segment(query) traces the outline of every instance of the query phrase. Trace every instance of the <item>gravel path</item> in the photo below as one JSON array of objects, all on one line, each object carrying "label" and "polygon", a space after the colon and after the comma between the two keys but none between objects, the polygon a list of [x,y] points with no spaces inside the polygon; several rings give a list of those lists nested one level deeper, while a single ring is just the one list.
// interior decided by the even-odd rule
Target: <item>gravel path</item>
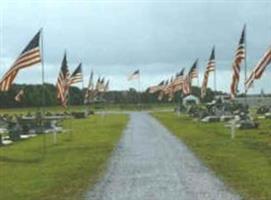
[{"label": "gravel path", "polygon": [[223,183],[219,180],[204,166],[201,163],[181,141],[177,139],[155,119],[146,113],[140,112],[135,112],[130,114],[131,118],[125,133],[112,157],[108,167],[108,170],[103,179],[95,186],[93,191],[87,192],[86,199],[93,200],[221,200],[232,200],[239,199],[239,196],[231,193],[225,187]]}]

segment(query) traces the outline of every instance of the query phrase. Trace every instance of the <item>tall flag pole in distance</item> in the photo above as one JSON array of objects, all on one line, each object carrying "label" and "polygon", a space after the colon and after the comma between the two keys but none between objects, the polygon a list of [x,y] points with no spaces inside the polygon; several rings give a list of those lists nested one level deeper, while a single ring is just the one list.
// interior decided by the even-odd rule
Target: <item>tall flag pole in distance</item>
[{"label": "tall flag pole in distance", "polygon": [[267,50],[263,56],[259,61],[254,68],[246,81],[245,86],[246,84],[246,91],[250,88],[251,88],[254,82],[254,80],[257,80],[261,78],[266,68],[270,63],[271,65],[271,45]]},{"label": "tall flag pole in distance", "polygon": [[23,50],[7,72],[5,73],[0,82],[0,91],[9,91],[13,82],[19,71],[20,70],[34,65],[42,62],[40,47],[40,40],[41,30],[40,30]]},{"label": "tall flag pole in distance", "polygon": [[67,108],[68,97],[69,93],[70,74],[68,68],[66,55],[66,51],[64,54],[64,56],[62,62],[61,67],[57,81],[57,97],[61,104],[64,108]]},{"label": "tall flag pole in distance", "polygon": [[183,84],[183,94],[185,95],[189,95],[191,93],[191,89],[192,81],[193,79],[198,78],[198,71],[197,69],[198,59],[196,59],[189,71],[187,75],[185,76]]},{"label": "tall flag pole in distance", "polygon": [[241,66],[242,61],[245,59],[246,55],[245,36],[246,38],[246,25],[244,25],[244,27],[242,31],[241,38],[240,38],[238,47],[235,53],[234,61],[232,65],[232,69],[233,71],[231,87],[230,86],[231,97],[233,100],[236,96],[238,91],[238,86],[240,78],[240,74]]},{"label": "tall flag pole in distance", "polygon": [[204,75],[203,83],[201,89],[201,98],[204,98],[206,94],[206,90],[208,85],[209,74],[212,72],[214,72],[214,88],[216,87],[215,68],[215,47],[213,47],[208,63]]},{"label": "tall flag pole in distance", "polygon": [[84,102],[85,104],[89,104],[90,103],[90,99],[93,94],[94,90],[94,86],[93,79],[94,74],[92,70],[91,72],[88,85],[85,95]]},{"label": "tall flag pole in distance", "polygon": [[138,103],[139,105],[141,100],[140,99],[140,70],[139,69],[135,71],[128,76],[128,81],[137,80],[138,80]]}]

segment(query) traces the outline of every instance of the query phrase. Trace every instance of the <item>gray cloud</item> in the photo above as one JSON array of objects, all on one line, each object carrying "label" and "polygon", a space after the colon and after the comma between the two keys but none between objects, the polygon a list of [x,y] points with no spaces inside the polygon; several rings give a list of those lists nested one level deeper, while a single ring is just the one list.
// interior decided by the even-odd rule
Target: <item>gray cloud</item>
[{"label": "gray cloud", "polygon": [[[2,22],[0,29],[1,37],[1,57],[5,59],[4,67],[0,72],[7,68],[33,35],[40,27],[44,27],[44,47],[47,79],[53,82],[56,78],[64,50],[67,50],[70,64],[74,68],[79,61],[83,61],[85,71],[89,72],[91,67],[98,73],[115,78],[117,82],[115,88],[119,89],[124,87],[120,82],[134,69],[140,68],[145,77],[149,77],[144,85],[158,82],[160,78],[171,75],[182,67],[190,67],[195,58],[200,57],[200,66],[204,68],[210,52],[212,45],[216,45],[217,55],[217,63],[221,74],[226,71],[230,73],[231,63],[240,35],[243,24],[247,23],[248,62],[250,68],[254,65],[271,42],[271,3],[267,1],[199,1],[118,1],[55,1],[51,0],[31,1],[10,1],[6,0],[0,2]],[[24,80],[23,74],[17,80]],[[227,89],[226,86],[221,85],[221,89]],[[226,84],[231,81],[228,78]]]}]

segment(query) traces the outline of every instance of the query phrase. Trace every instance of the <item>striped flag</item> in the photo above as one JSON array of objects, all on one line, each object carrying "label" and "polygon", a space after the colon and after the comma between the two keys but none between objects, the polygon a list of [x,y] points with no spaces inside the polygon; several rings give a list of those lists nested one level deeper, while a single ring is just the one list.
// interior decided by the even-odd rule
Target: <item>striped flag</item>
[{"label": "striped flag", "polygon": [[128,80],[128,81],[135,80],[139,79],[140,77],[140,71],[138,70],[134,71],[133,73],[129,75]]},{"label": "striped flag", "polygon": [[108,79],[107,81],[104,88],[104,92],[107,92],[109,89],[109,85],[110,81]]},{"label": "striped flag", "polygon": [[17,94],[14,99],[16,100],[14,101],[21,102],[22,100],[22,98],[24,94],[24,90],[22,88]]},{"label": "striped flag", "polygon": [[214,71],[215,71],[215,47],[213,47],[209,60],[207,65],[206,70],[204,74],[203,85],[202,83],[201,94],[201,98],[204,98],[206,94],[206,90],[208,85],[209,74]]},{"label": "striped flag", "polygon": [[183,87],[184,75],[185,68],[184,68],[176,75],[176,79],[174,81],[173,91],[174,93],[182,90]]},{"label": "striped flag", "polygon": [[100,79],[100,81],[98,85],[98,90],[97,88],[98,92],[104,92],[105,86],[105,78],[101,78],[103,79]]},{"label": "striped flag", "polygon": [[266,68],[271,62],[271,46],[270,46],[263,56],[259,61],[255,67],[254,68],[249,77],[246,81],[246,90],[248,90],[253,84],[254,80],[259,79],[260,79]]},{"label": "striped flag", "polygon": [[89,103],[89,102],[91,95],[95,94],[94,93],[94,87],[93,78],[94,74],[92,70],[91,72],[88,85],[85,95],[84,103],[85,101],[85,103]]},{"label": "striped flag", "polygon": [[191,68],[189,72],[189,75],[191,79],[191,82],[194,78],[198,78],[198,70],[197,69],[198,59],[196,59]]},{"label": "striped flag", "polygon": [[59,100],[62,106],[65,108],[67,107],[68,97],[69,93],[70,79],[70,74],[68,68],[66,54],[66,52],[65,51],[64,57],[62,61],[61,68],[57,81],[57,97]]},{"label": "striped flag", "polygon": [[161,101],[162,100],[164,95],[164,91],[167,87],[169,83],[169,80],[168,80],[166,81],[165,81],[163,85],[162,84],[160,92],[158,96],[158,100]]},{"label": "striped flag", "polygon": [[69,83],[70,85],[78,83],[83,81],[82,69],[82,65],[81,62],[75,70],[70,77],[69,81],[71,82]]},{"label": "striped flag", "polygon": [[183,86],[182,90],[184,95],[189,95],[191,92],[191,78],[189,72],[185,77],[183,82]]},{"label": "striped flag", "polygon": [[153,94],[161,90],[162,86],[164,85],[164,81],[161,81],[158,85],[152,86],[148,88],[148,92],[151,94]]},{"label": "striped flag", "polygon": [[5,73],[0,82],[0,91],[6,91],[10,90],[12,84],[19,71],[20,70],[31,66],[41,62],[41,54],[39,45],[40,43],[40,39],[41,31],[39,31],[24,49],[16,60],[8,71]]},{"label": "striped flag", "polygon": [[197,69],[198,59],[196,59],[187,75],[185,77],[183,83],[183,94],[185,95],[189,95],[191,92],[191,87],[192,81],[194,78],[198,78],[198,73]]},{"label": "striped flag", "polygon": [[246,26],[247,25],[245,25],[242,31],[241,38],[240,38],[238,47],[235,54],[234,61],[232,65],[233,74],[232,77],[232,81],[230,89],[231,93],[231,97],[233,100],[237,94],[238,90],[238,86],[240,78],[240,70],[242,61],[244,60],[246,55],[245,44]]}]

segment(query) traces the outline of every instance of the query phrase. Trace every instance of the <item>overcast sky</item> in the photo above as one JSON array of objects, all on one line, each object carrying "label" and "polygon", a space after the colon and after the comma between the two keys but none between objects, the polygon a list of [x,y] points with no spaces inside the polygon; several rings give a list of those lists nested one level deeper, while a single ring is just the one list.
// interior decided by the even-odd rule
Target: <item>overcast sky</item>
[{"label": "overcast sky", "polygon": [[[156,84],[162,80],[168,78],[183,67],[190,68],[195,59],[199,58],[200,75],[202,75],[213,44],[216,48],[218,89],[228,91],[231,78],[231,65],[243,25],[247,23],[247,50],[248,56],[247,60],[249,70],[253,67],[271,44],[271,1],[257,0],[253,1],[245,0],[236,2],[232,1],[192,1],[161,1],[131,1],[127,0],[117,1],[84,1],[76,0],[72,1],[52,0],[29,1],[1,0],[0,5],[1,12],[0,41],[0,72],[1,76],[10,66],[25,46],[38,30],[43,27],[44,41],[44,54],[46,78],[47,82],[55,83],[64,51],[67,50],[69,66],[72,71],[81,61],[83,64],[86,84],[91,68],[97,76],[101,75],[111,79],[111,89],[126,89],[137,86],[137,82],[127,82],[127,75],[137,69],[141,70],[141,88],[145,89],[149,85]],[[16,80],[17,83],[35,83],[40,82],[40,66],[21,71]],[[271,72],[270,66],[263,78],[257,82],[251,92],[259,92],[262,88],[267,92],[271,92],[270,82]],[[213,77],[210,77],[209,87],[213,87]]]}]

